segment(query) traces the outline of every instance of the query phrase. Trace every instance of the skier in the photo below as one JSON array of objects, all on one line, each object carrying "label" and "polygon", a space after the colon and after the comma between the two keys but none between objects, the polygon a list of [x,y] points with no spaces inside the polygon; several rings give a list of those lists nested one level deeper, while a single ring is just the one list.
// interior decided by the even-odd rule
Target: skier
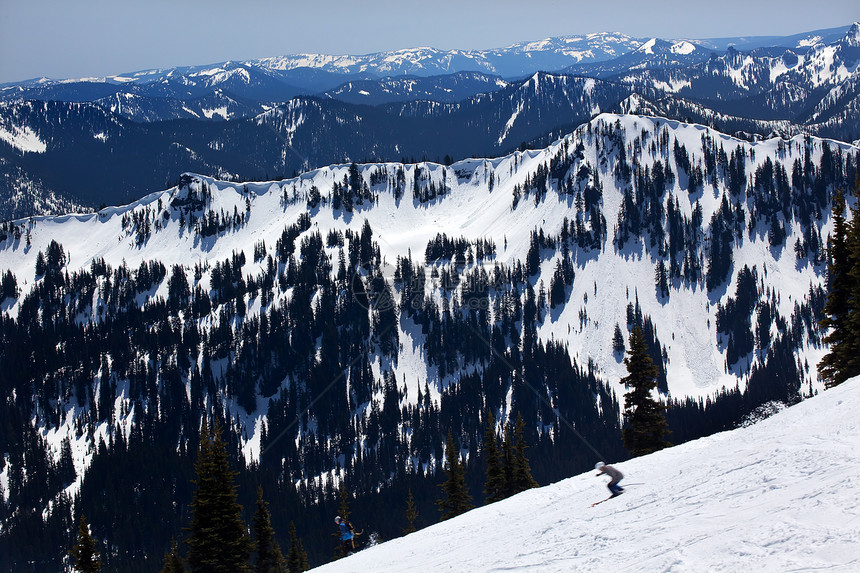
[{"label": "skier", "polygon": [[354,529],[349,521],[338,516],[334,520],[338,526],[340,535],[340,539],[342,546],[344,556],[351,554],[355,550],[354,543]]},{"label": "skier", "polygon": [[610,475],[611,479],[607,486],[612,494],[611,497],[615,497],[624,492],[624,489],[617,484],[624,478],[622,473],[613,467],[608,465],[601,461],[600,461],[595,465],[595,469],[601,472],[596,476],[598,477],[605,474]]}]

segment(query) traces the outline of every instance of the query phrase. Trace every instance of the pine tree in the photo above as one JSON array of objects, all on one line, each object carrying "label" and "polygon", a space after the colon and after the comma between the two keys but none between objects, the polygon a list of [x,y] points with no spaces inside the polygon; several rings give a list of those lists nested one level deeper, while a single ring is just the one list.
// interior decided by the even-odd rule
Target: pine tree
[{"label": "pine tree", "polygon": [[491,503],[503,499],[505,488],[505,478],[503,469],[500,462],[495,430],[495,421],[492,413],[488,413],[487,425],[484,436],[483,455],[486,466],[486,478],[484,487],[485,503]]},{"label": "pine tree", "polygon": [[289,530],[290,536],[290,549],[287,562],[287,570],[290,573],[300,573],[309,569],[307,554],[304,549],[301,542],[298,538],[294,522],[291,521]]},{"label": "pine tree", "polygon": [[171,551],[165,555],[164,559],[165,563],[160,573],[185,573],[185,568],[178,554],[178,547],[174,538],[171,545]]},{"label": "pine tree", "polygon": [[630,335],[628,355],[624,360],[629,375],[620,380],[628,390],[625,396],[625,418],[628,425],[623,431],[624,446],[635,456],[651,453],[672,445],[663,438],[669,432],[664,412],[665,408],[652,397],[652,391],[656,388],[659,371],[649,355],[649,350],[641,329],[637,324]]},{"label": "pine tree", "polygon": [[256,545],[256,563],[255,572],[260,573],[283,573],[286,569],[280,549],[274,539],[274,531],[271,524],[271,515],[268,507],[268,503],[264,501],[262,487],[258,487],[257,492],[256,510],[253,520]]},{"label": "pine tree", "polygon": [[529,462],[525,455],[526,446],[523,435],[525,425],[521,413],[518,413],[517,421],[514,434],[514,454],[513,481],[512,489],[514,493],[518,493],[534,487],[538,487],[538,483],[534,479],[531,474]]},{"label": "pine tree", "polygon": [[339,495],[340,501],[339,510],[339,514],[343,519],[348,521],[350,513],[349,505],[349,501],[351,496],[346,486],[345,481],[341,481],[339,488]]},{"label": "pine tree", "polygon": [[197,477],[194,483],[197,487],[191,503],[192,517],[189,537],[186,541],[189,547],[188,560],[192,572],[249,572],[248,559],[252,546],[246,532],[246,527],[241,517],[242,509],[238,503],[234,480],[236,473],[230,469],[225,445],[221,438],[221,431],[217,423],[210,432],[205,420],[201,430],[200,445],[195,466]]},{"label": "pine tree", "polygon": [[625,343],[622,331],[621,330],[620,325],[616,322],[612,342],[613,352],[619,355],[623,354],[625,350]]},{"label": "pine tree", "polygon": [[416,506],[411,488],[408,491],[406,511],[407,527],[403,529],[403,534],[405,535],[416,531],[415,522],[418,516],[418,510]]},{"label": "pine tree", "polygon": [[855,181],[853,192],[856,204],[852,208],[852,220],[849,230],[849,255],[851,263],[851,268],[849,272],[852,286],[851,295],[851,305],[848,318],[848,331],[850,335],[847,354],[848,359],[846,376],[851,377],[860,375],[860,174],[858,174]]},{"label": "pine tree", "polygon": [[99,558],[99,553],[96,548],[98,541],[91,536],[85,516],[82,513],[79,524],[77,542],[68,553],[75,559],[74,569],[82,573],[95,573],[100,571],[102,564]]},{"label": "pine tree", "polygon": [[832,209],[834,226],[828,249],[829,260],[827,282],[828,286],[827,301],[823,311],[825,316],[820,322],[821,327],[831,331],[822,339],[830,346],[830,351],[821,360],[818,365],[819,375],[825,382],[826,387],[838,385],[846,379],[845,373],[847,358],[846,353],[850,337],[848,321],[851,289],[850,278],[850,253],[848,243],[848,227],[845,217],[845,201],[841,191],[837,191],[833,201]]},{"label": "pine tree", "polygon": [[448,432],[446,450],[447,466],[446,470],[448,479],[440,486],[443,490],[445,498],[437,500],[437,504],[442,513],[441,520],[446,520],[461,514],[473,508],[471,497],[466,488],[465,479],[465,471],[460,462],[459,451],[456,450],[451,432]]},{"label": "pine tree", "polygon": [[[832,208],[834,227],[829,246],[828,283],[827,299],[823,312],[825,316],[820,322],[821,327],[829,330],[823,340],[831,348],[818,364],[819,375],[828,388],[840,384],[850,377],[860,374],[860,333],[857,329],[860,325],[860,244],[860,216],[854,208],[852,222],[847,222],[845,216],[845,200],[841,191],[837,191]],[[855,194],[860,195],[860,182],[855,187]]]},{"label": "pine tree", "polygon": [[510,420],[505,424],[502,439],[502,453],[504,484],[501,496],[502,500],[516,493],[513,488],[514,481],[514,477],[513,473],[515,465],[514,460],[514,447],[511,435],[511,429]]},{"label": "pine tree", "polygon": [[655,275],[655,286],[658,296],[664,298],[669,296],[668,271],[664,260],[662,259],[656,264]]}]

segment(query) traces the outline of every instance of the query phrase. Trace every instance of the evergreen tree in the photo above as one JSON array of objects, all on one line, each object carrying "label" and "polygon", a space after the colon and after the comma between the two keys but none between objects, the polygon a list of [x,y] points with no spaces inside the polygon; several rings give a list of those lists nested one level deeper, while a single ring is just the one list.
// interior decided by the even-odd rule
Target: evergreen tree
[{"label": "evergreen tree", "polygon": [[525,455],[526,446],[523,435],[524,429],[524,422],[521,413],[518,413],[514,436],[515,443],[514,448],[514,455],[513,480],[512,489],[514,493],[518,493],[539,486],[532,476],[529,462]]},{"label": "evergreen tree", "polygon": [[246,532],[246,527],[241,517],[242,509],[238,503],[234,480],[236,473],[230,469],[225,445],[221,438],[221,431],[217,422],[210,432],[205,420],[201,430],[200,445],[195,466],[197,478],[194,482],[197,487],[191,503],[192,517],[189,537],[186,542],[189,547],[188,560],[192,572],[249,572],[248,559],[252,547]]},{"label": "evergreen tree", "polygon": [[256,544],[256,563],[255,572],[260,573],[281,573],[285,571],[283,557],[277,544],[274,539],[274,531],[271,524],[271,516],[267,503],[263,498],[262,487],[258,487],[257,492],[256,511],[253,519],[254,533]]},{"label": "evergreen tree", "polygon": [[860,317],[856,314],[860,308],[860,286],[856,285],[860,274],[860,225],[856,210],[850,223],[846,221],[844,196],[841,191],[837,191],[832,208],[834,227],[829,246],[828,283],[827,299],[823,312],[825,316],[820,322],[821,327],[830,330],[824,337],[824,342],[830,345],[830,350],[821,360],[818,365],[819,374],[828,388],[839,384],[851,377],[860,373],[860,364],[857,355],[860,335],[856,329],[860,324]]},{"label": "evergreen tree", "polygon": [[300,573],[309,569],[307,554],[304,549],[301,542],[298,538],[294,522],[291,521],[289,530],[290,532],[290,550],[288,555],[287,570],[290,573]]},{"label": "evergreen tree", "polygon": [[18,298],[18,288],[17,281],[13,273],[7,270],[0,280],[0,303],[7,298]]},{"label": "evergreen tree", "polygon": [[550,307],[553,309],[565,303],[565,291],[566,283],[564,275],[564,271],[560,260],[556,262],[556,267],[550,283]]},{"label": "evergreen tree", "polygon": [[162,568],[161,573],[185,573],[185,568],[178,554],[178,548],[175,539],[173,539],[171,547],[171,551],[165,555],[164,561],[165,561],[164,567]]},{"label": "evergreen tree", "polygon": [[852,220],[849,230],[849,255],[851,263],[851,268],[849,272],[852,286],[851,295],[851,306],[848,319],[850,337],[848,352],[847,377],[860,376],[860,173],[855,180],[853,192],[856,203],[852,209]]},{"label": "evergreen tree", "polygon": [[441,520],[446,520],[461,514],[473,508],[471,497],[467,490],[465,482],[465,471],[460,462],[459,451],[455,447],[452,435],[449,429],[447,440],[446,452],[447,464],[446,470],[448,478],[441,486],[445,497],[436,501],[442,514]]},{"label": "evergreen tree", "polygon": [[349,505],[349,501],[351,496],[346,486],[345,481],[341,481],[339,488],[339,495],[340,501],[339,510],[339,514],[343,519],[348,521],[350,513]]},{"label": "evergreen tree", "polygon": [[664,298],[669,296],[668,271],[664,260],[661,259],[656,265],[655,274],[655,286],[658,296]]},{"label": "evergreen tree", "polygon": [[625,409],[624,414],[628,425],[623,431],[624,446],[635,456],[651,453],[672,445],[663,438],[668,432],[668,426],[665,417],[665,407],[652,397],[652,391],[656,388],[659,371],[652,361],[641,327],[636,325],[630,335],[628,355],[624,360],[629,374],[620,380],[628,390],[625,396]]},{"label": "evergreen tree", "polygon": [[405,535],[416,531],[415,522],[418,516],[418,512],[417,505],[416,507],[411,487],[408,492],[406,511],[407,527],[403,529],[403,534]]},{"label": "evergreen tree", "polygon": [[99,553],[96,548],[97,544],[97,540],[91,536],[85,516],[82,513],[79,524],[77,542],[68,553],[75,559],[74,570],[84,573],[95,573],[100,571],[102,564],[99,558]]},{"label": "evergreen tree", "polygon": [[491,503],[503,499],[505,488],[505,477],[503,469],[500,462],[495,430],[495,421],[492,413],[489,412],[484,436],[483,455],[486,466],[486,478],[484,487],[485,503]]},{"label": "evergreen tree", "polygon": [[509,497],[515,493],[513,488],[514,480],[513,472],[515,467],[514,460],[514,452],[513,441],[511,437],[511,429],[509,420],[504,427],[504,432],[502,438],[502,453],[504,484],[502,495],[502,499]]},{"label": "evergreen tree", "polygon": [[46,271],[46,264],[45,257],[42,251],[39,251],[36,258],[35,267],[35,273],[37,277],[44,275]]},{"label": "evergreen tree", "polygon": [[621,330],[620,325],[616,322],[615,326],[612,343],[613,351],[616,354],[620,355],[624,353],[625,349],[625,343],[622,331]]}]

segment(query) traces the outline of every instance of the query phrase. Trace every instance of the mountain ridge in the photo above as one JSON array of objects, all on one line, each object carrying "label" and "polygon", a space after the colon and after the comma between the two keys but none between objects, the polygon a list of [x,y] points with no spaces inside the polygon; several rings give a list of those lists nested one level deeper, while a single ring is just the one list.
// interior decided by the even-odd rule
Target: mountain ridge
[{"label": "mountain ridge", "polygon": [[[769,401],[792,403],[821,389],[814,370],[823,351],[817,319],[825,297],[824,239],[832,228],[831,193],[858,172],[860,149],[811,137],[750,142],[732,138],[705,126],[643,116],[602,114],[545,148],[458,162],[335,164],[280,181],[236,183],[186,173],[176,185],[133,203],[92,213],[20,219],[0,224],[0,354],[0,391],[11,398],[0,405],[15,434],[0,426],[0,449],[7,448],[3,540],[13,540],[46,514],[50,531],[61,529],[78,494],[101,539],[117,545],[130,520],[165,519],[148,552],[161,552],[181,530],[182,513],[148,501],[152,484],[181,481],[202,415],[218,417],[244,472],[260,472],[269,488],[312,523],[318,518],[301,503],[328,504],[343,474],[357,491],[389,496],[398,474],[422,484],[443,470],[439,428],[452,428],[464,451],[479,452],[488,409],[501,424],[522,413],[534,476],[545,484],[594,464],[564,420],[613,460],[624,458],[620,431],[624,333],[638,325],[646,335],[676,444],[736,424],[750,411]],[[164,445],[177,459],[110,478],[119,467],[150,459],[153,444]],[[321,524],[313,544],[319,561],[331,543]],[[128,507],[111,512],[104,489]],[[539,76],[530,88],[549,89]]]}]

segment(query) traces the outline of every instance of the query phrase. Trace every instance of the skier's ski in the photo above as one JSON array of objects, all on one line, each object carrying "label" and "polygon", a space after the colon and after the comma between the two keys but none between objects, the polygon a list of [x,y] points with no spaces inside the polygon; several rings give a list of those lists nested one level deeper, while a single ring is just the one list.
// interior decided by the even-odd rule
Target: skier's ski
[{"label": "skier's ski", "polygon": [[615,497],[617,497],[622,494],[618,493],[620,494],[616,494],[609,496],[609,497],[599,501],[593,503],[590,507],[593,507],[597,505],[607,501]]}]

